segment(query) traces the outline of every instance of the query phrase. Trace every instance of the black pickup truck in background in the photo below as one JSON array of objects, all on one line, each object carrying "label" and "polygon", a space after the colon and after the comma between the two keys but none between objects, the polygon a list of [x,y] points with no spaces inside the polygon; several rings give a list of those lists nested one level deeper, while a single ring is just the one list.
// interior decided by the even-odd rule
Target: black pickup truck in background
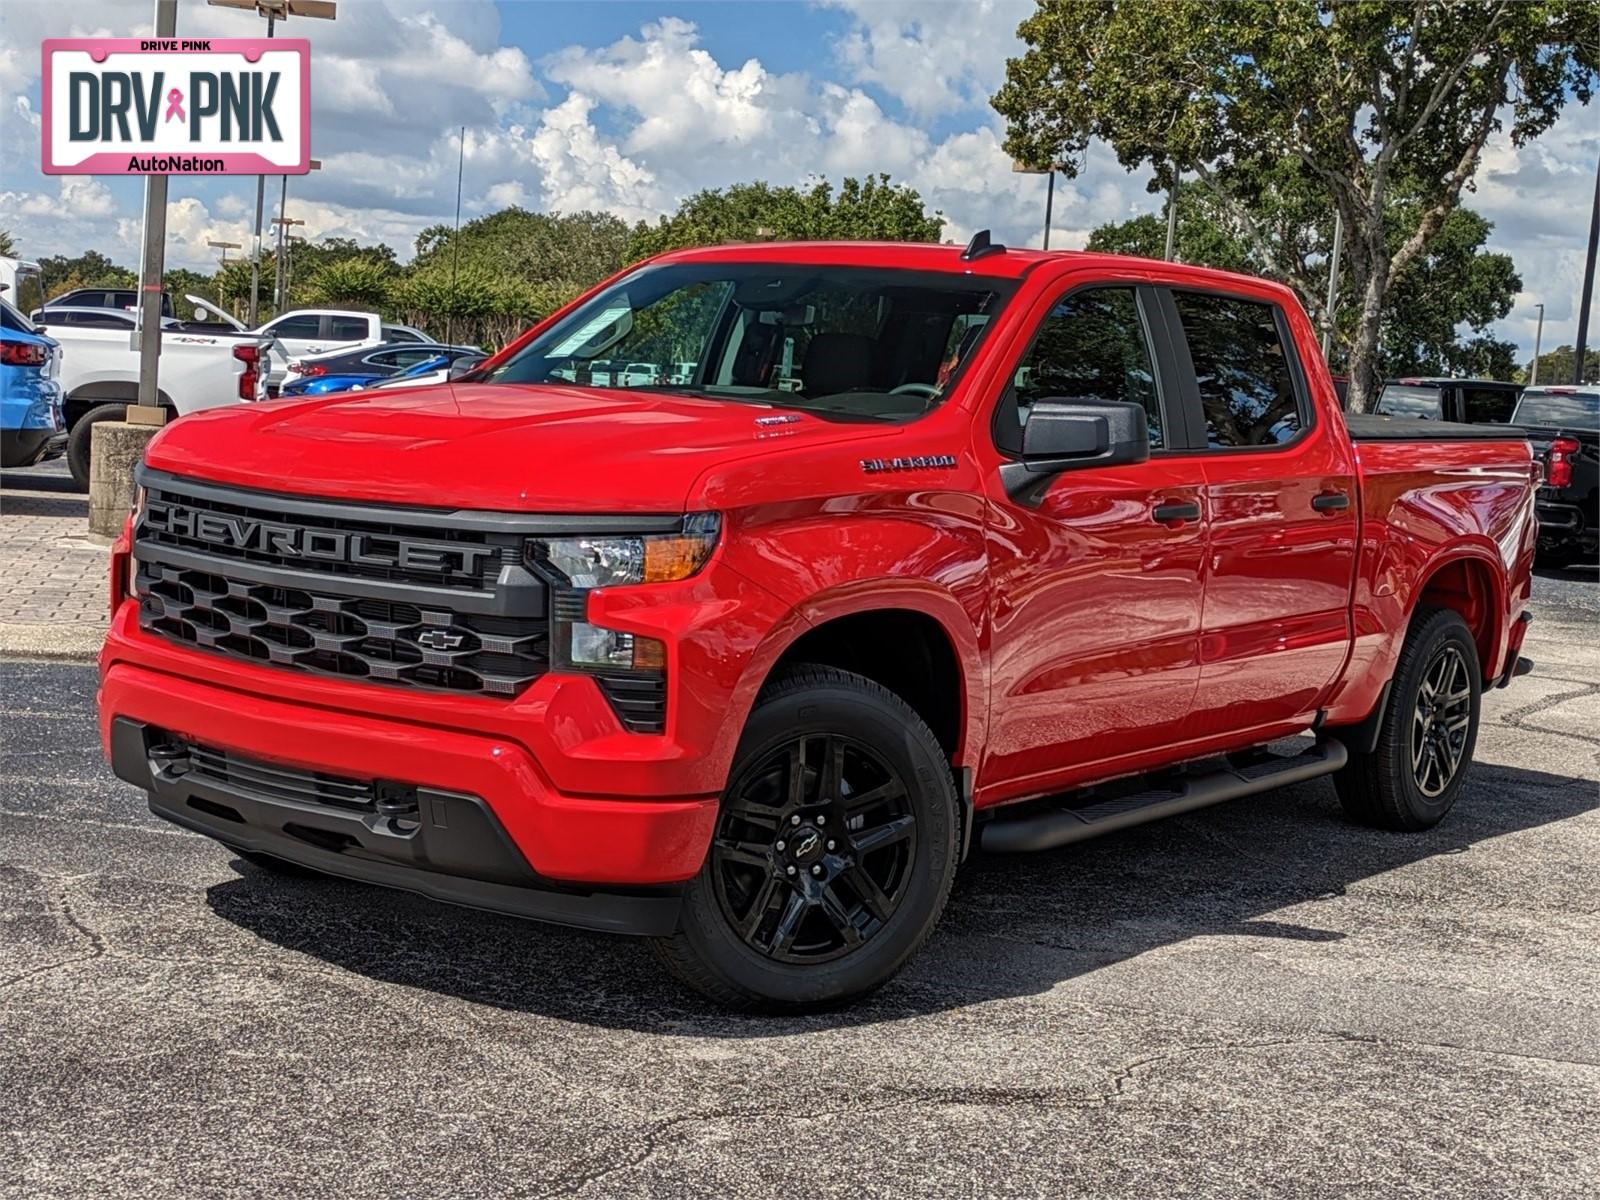
[{"label": "black pickup truck in background", "polygon": [[1553,567],[1600,561],[1600,384],[1559,387],[1531,387],[1523,392],[1510,421],[1528,435],[1536,458],[1544,464],[1545,478],[1536,495],[1539,561]]},{"label": "black pickup truck in background", "polygon": [[1373,412],[1394,417],[1473,424],[1508,424],[1522,391],[1522,385],[1498,380],[1431,377],[1409,377],[1386,381]]}]

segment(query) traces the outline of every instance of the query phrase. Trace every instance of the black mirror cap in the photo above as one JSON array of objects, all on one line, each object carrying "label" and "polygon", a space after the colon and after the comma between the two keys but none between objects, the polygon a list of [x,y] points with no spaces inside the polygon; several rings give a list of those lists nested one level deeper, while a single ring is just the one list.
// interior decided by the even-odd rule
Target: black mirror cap
[{"label": "black mirror cap", "polygon": [[1148,413],[1139,403],[1106,401],[1097,399],[1048,397],[1033,403],[1024,429],[1021,460],[1003,465],[1000,472],[1007,491],[1018,502],[1036,504],[1050,480],[1066,470],[1132,464],[1147,461],[1150,455]]}]

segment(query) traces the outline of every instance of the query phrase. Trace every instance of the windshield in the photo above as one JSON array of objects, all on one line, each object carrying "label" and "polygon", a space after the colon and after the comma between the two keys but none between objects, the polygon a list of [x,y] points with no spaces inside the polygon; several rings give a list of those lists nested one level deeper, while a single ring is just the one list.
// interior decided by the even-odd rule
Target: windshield
[{"label": "windshield", "polygon": [[1565,426],[1591,430],[1600,430],[1600,391],[1579,391],[1575,390],[1547,391],[1529,389],[1524,391],[1511,423],[1538,426]]},{"label": "windshield", "polygon": [[672,264],[643,268],[585,303],[483,378],[489,383],[547,383],[671,392],[712,399],[800,408],[847,419],[890,420],[918,416],[942,399],[1011,288],[1005,281],[947,274],[798,264]]},{"label": "windshield", "polygon": [[1376,409],[1376,413],[1418,419],[1439,420],[1443,418],[1441,389],[1435,387],[1389,384],[1384,387]]}]

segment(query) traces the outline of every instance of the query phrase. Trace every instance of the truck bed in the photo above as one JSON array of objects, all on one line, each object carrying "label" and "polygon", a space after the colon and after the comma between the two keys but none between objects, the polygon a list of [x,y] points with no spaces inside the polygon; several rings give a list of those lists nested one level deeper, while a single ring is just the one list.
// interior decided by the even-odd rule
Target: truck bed
[{"label": "truck bed", "polygon": [[1378,414],[1344,413],[1345,420],[1352,442],[1408,441],[1508,441],[1527,440],[1528,433],[1519,427],[1502,424],[1470,424],[1388,416]]}]

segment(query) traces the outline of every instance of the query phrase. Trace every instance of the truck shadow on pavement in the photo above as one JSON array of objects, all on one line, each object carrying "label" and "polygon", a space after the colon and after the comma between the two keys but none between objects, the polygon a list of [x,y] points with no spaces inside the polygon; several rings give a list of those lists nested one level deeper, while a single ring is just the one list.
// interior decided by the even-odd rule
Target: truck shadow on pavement
[{"label": "truck shadow on pavement", "polygon": [[[1368,932],[1351,904],[1328,903],[1324,918],[1315,909],[1391,871],[1448,855],[1467,855],[1487,840],[1563,820],[1599,808],[1593,780],[1479,763],[1453,813],[1435,830],[1413,835],[1381,833],[1348,822],[1326,780],[1285,789],[1050,853],[1015,857],[975,855],[959,876],[943,920],[923,952],[878,994],[849,1007],[799,1017],[728,1014],[675,983],[641,941],[561,929],[432,903],[417,897],[337,880],[278,877],[236,860],[240,878],[210,887],[207,900],[218,916],[279,947],[373,979],[507,1009],[599,1026],[670,1036],[742,1038],[784,1036],[825,1028],[875,1024],[1000,999],[1040,994],[1064,982],[1188,938],[1225,936],[1330,944]],[[1467,895],[1485,868],[1473,863],[1457,889]]]}]

